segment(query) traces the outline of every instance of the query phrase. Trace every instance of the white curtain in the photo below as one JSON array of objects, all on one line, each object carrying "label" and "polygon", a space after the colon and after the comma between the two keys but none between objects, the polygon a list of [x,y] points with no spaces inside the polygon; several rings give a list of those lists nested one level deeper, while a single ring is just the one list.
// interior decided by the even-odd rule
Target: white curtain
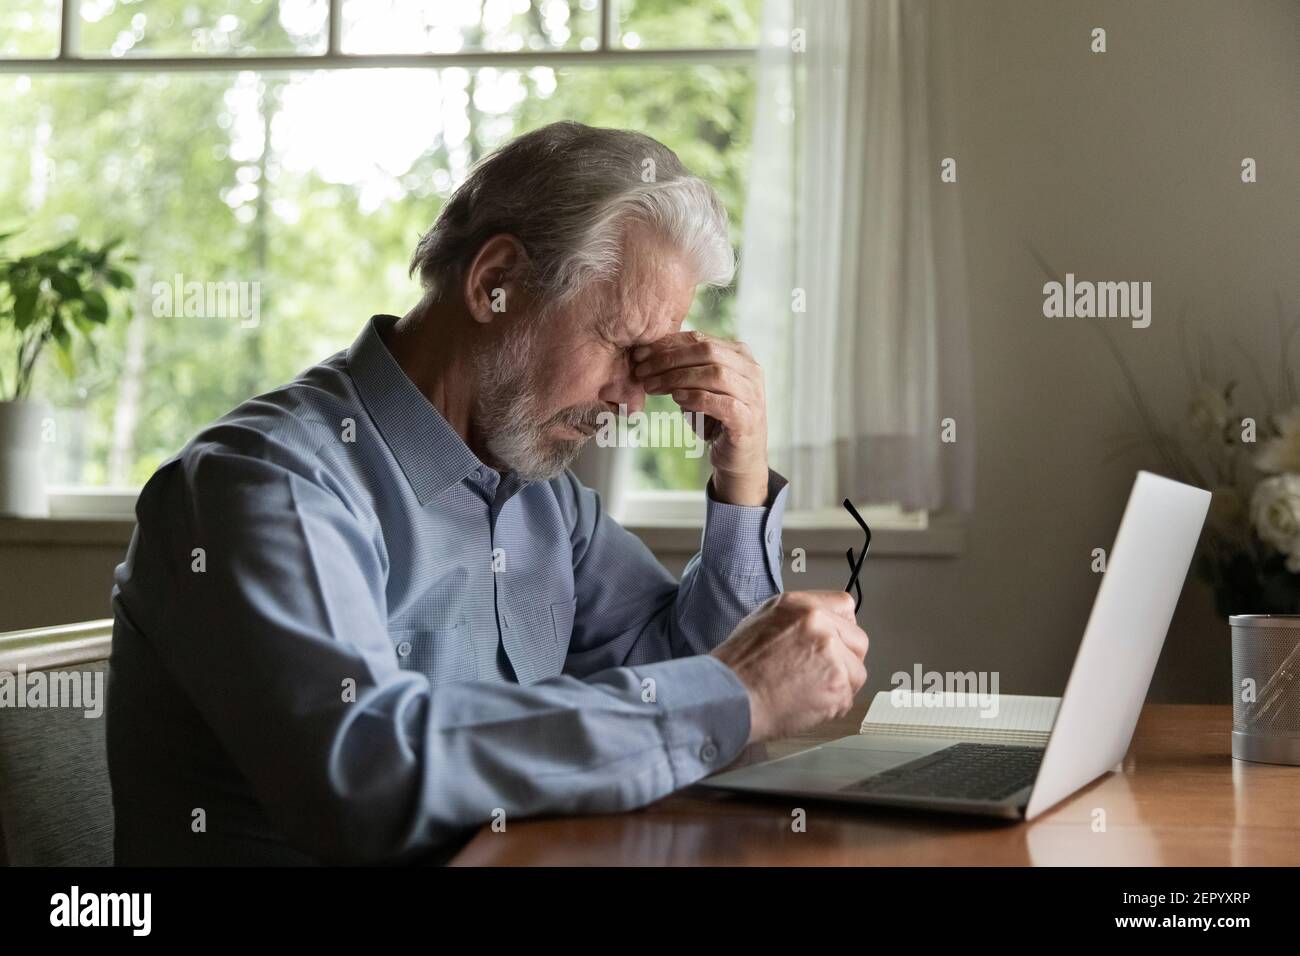
[{"label": "white curtain", "polygon": [[[767,0],[764,13],[750,187],[745,218],[737,312],[740,336],[750,344],[766,371],[772,465],[791,480],[792,508],[835,507],[846,496],[860,503],[896,502],[907,508],[969,510],[973,497],[974,429],[958,201],[962,167],[931,57],[932,27],[928,0]],[[948,156],[957,160],[957,183],[941,183],[941,162]]]}]

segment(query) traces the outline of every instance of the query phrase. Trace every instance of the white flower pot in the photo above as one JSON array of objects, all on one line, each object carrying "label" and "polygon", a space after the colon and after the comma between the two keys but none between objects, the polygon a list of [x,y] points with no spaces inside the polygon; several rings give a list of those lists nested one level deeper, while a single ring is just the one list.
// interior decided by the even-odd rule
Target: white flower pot
[{"label": "white flower pot", "polygon": [[44,473],[42,431],[44,422],[50,415],[49,405],[41,401],[0,401],[0,515],[27,517],[48,517],[49,509]]}]

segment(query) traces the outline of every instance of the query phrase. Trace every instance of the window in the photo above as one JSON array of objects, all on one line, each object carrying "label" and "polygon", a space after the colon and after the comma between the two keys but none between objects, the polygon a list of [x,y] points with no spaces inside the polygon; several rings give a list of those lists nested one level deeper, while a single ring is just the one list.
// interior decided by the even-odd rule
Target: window
[{"label": "window", "polygon": [[[5,0],[0,24],[0,233],[20,229],[5,251],[38,247],[74,235],[96,242],[120,235],[137,257],[133,321],[114,325],[99,343],[97,361],[80,354],[72,382],[47,361],[35,389],[57,409],[48,475],[55,486],[135,488],[207,422],[349,343],[370,313],[406,311],[419,295],[405,268],[416,237],[431,224],[451,190],[475,160],[516,133],[562,118],[641,130],[665,142],[720,192],[731,214],[738,242],[748,164],[753,93],[752,52],[759,0],[106,0]],[[192,282],[251,282],[257,290],[257,319],[155,316],[155,288]],[[702,487],[704,462],[666,448],[640,455],[635,486],[665,490]],[[732,328],[732,293],[701,291],[689,320],[698,328],[727,334]]]}]

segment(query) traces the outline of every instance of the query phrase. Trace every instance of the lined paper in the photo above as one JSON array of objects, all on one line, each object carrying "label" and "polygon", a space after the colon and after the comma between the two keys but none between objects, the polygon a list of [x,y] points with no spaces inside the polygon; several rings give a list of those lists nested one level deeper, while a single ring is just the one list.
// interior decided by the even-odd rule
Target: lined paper
[{"label": "lined paper", "polygon": [[1045,746],[1060,703],[1059,697],[994,694],[987,695],[882,691],[877,693],[860,728],[861,733],[940,737],[964,740]]}]

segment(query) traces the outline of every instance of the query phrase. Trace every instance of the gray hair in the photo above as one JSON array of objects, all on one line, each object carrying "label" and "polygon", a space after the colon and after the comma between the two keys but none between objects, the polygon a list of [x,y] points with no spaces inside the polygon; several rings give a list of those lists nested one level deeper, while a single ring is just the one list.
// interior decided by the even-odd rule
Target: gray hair
[{"label": "gray hair", "polygon": [[574,122],[556,122],[516,138],[480,161],[450,198],[431,229],[418,241],[409,270],[417,272],[427,297],[439,301],[463,279],[464,273],[485,241],[497,234],[513,235],[527,252],[526,286],[548,309],[572,300],[592,282],[612,279],[620,269],[624,231],[634,221],[653,228],[693,263],[699,284],[724,287],[732,281],[735,265],[725,209],[713,188],[687,170],[673,151],[646,135],[629,131],[590,127]]}]

